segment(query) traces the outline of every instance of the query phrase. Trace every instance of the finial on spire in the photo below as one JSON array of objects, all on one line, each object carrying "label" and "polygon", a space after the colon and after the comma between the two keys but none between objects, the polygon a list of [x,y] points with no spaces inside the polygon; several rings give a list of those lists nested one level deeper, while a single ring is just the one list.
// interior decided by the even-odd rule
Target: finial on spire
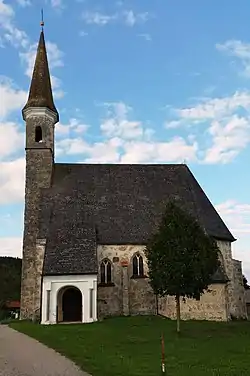
[{"label": "finial on spire", "polygon": [[42,8],[41,10],[41,21],[40,24],[43,32],[44,23],[43,10]]}]

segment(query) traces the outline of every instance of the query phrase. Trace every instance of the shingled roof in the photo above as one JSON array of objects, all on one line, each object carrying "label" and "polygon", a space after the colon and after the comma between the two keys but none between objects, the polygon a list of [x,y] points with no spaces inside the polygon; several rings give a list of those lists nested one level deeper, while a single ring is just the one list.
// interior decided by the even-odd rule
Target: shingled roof
[{"label": "shingled roof", "polygon": [[38,107],[47,108],[55,113],[57,117],[57,121],[59,120],[59,116],[53,100],[50,76],[46,49],[44,36],[44,32],[41,31],[35,62],[30,88],[28,100],[22,111],[24,119],[25,118],[25,110],[32,107]]},{"label": "shingled roof", "polygon": [[181,207],[195,217],[210,236],[231,242],[235,240],[198,183],[186,165],[142,165],[56,164],[55,167],[52,188],[43,190],[40,215],[39,237],[47,239],[45,258],[44,274],[51,274],[72,273],[92,271],[96,270],[96,266],[91,256],[95,251],[96,244],[146,244],[153,231],[155,231],[160,221],[168,200],[175,199]]}]

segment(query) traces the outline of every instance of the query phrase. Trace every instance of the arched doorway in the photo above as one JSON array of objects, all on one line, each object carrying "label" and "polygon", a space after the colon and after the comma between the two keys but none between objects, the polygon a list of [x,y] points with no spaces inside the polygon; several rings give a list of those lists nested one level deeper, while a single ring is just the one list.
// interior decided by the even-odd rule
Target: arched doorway
[{"label": "arched doorway", "polygon": [[58,321],[69,322],[82,322],[82,294],[80,290],[78,288],[70,286],[63,289],[61,297],[61,320]]}]

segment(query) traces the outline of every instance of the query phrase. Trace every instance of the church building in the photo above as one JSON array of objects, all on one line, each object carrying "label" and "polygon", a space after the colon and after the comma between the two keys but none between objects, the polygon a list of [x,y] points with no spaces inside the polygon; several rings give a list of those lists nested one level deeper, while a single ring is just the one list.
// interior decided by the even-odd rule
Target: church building
[{"label": "church building", "polygon": [[217,320],[226,321],[232,318],[246,318],[246,309],[241,266],[241,262],[232,258],[231,246],[235,239],[218,214],[186,164],[78,164],[56,163],[54,157],[56,125],[59,120],[59,115],[53,100],[49,70],[43,30],[41,32],[28,99],[22,112],[26,127],[26,174],[21,303],[21,319],[37,320],[43,324],[53,324],[63,322],[75,322],[90,323],[108,316],[121,315],[160,314],[171,318],[175,318],[175,303],[172,297],[158,298],[154,295],[149,283],[147,263],[144,250],[150,236],[157,228],[168,200],[175,199],[181,207],[196,218],[207,233],[216,240],[220,251],[221,268],[215,274],[208,292],[203,295],[199,301],[189,299],[181,303],[181,314],[183,319]]}]

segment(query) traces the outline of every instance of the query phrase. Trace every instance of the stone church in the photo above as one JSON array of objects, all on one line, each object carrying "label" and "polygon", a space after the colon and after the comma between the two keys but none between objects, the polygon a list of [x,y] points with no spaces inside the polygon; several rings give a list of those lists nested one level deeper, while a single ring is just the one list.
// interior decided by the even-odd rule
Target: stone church
[{"label": "stone church", "polygon": [[183,319],[229,320],[233,317],[246,318],[246,309],[242,277],[241,262],[232,258],[231,245],[235,240],[209,200],[186,164],[137,165],[107,164],[70,164],[54,163],[54,137],[59,116],[53,100],[50,77],[43,30],[41,32],[28,99],[22,112],[26,127],[26,173],[21,302],[21,318],[37,320],[44,324],[53,324],[61,322],[77,322],[90,323],[107,316],[116,315],[160,314],[171,318],[175,318],[175,303],[172,297],[157,299],[149,285],[147,262],[144,253],[145,246],[151,234],[157,227],[169,199],[175,199],[186,210],[196,218],[207,233],[217,241],[220,251],[221,267],[213,277],[213,282],[207,292],[197,301],[189,299],[182,303],[181,311]]}]

